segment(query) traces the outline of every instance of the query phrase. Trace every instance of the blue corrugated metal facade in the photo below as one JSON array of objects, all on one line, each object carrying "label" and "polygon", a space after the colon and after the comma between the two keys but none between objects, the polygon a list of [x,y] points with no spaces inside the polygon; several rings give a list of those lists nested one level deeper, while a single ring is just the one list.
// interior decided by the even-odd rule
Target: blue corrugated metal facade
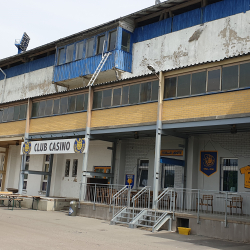
[{"label": "blue corrugated metal facade", "polygon": [[[6,73],[6,77],[9,78],[19,75],[27,73],[40,69],[45,68],[51,66],[53,66],[55,61],[55,54],[52,54],[52,55],[32,61],[15,66],[8,69],[5,69],[4,72]],[[0,80],[4,80],[4,76],[1,72],[0,76]]]},{"label": "blue corrugated metal facade", "polygon": [[141,27],[135,29],[134,34],[134,41],[135,43],[147,40],[166,34],[197,25],[203,23],[211,21],[229,16],[240,13],[245,12],[249,10],[250,0],[225,0],[209,5],[203,8],[199,8],[194,10],[177,15],[172,18],[170,18],[151,24]]},{"label": "blue corrugated metal facade", "polygon": [[214,4],[209,5],[205,7],[204,6],[203,17],[203,22],[207,22],[226,17],[232,15],[247,11],[250,9],[249,7],[250,1],[248,0],[223,0],[225,1],[218,2]]},{"label": "blue corrugated metal facade", "polygon": [[[56,66],[54,72],[54,77],[53,81],[56,82],[67,80],[86,75],[93,74],[98,66],[101,60],[102,55],[97,55],[92,57],[68,63],[61,65]],[[132,58],[132,54],[121,50],[114,50],[107,60],[103,67],[101,71],[111,70],[114,67],[127,72],[131,72]]]}]

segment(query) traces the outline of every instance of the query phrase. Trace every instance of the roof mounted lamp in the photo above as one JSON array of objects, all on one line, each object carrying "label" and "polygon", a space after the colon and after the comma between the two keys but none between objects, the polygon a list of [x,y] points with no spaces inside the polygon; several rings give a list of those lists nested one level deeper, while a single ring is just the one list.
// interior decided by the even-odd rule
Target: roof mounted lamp
[{"label": "roof mounted lamp", "polygon": [[27,50],[28,45],[30,40],[30,37],[26,34],[28,33],[24,32],[22,37],[20,41],[20,39],[16,39],[15,41],[15,45],[18,49],[18,54],[19,54]]},{"label": "roof mounted lamp", "polygon": [[158,75],[156,74],[156,70],[155,69],[152,65],[148,65],[147,68],[154,74],[155,74],[158,79],[159,79]]}]

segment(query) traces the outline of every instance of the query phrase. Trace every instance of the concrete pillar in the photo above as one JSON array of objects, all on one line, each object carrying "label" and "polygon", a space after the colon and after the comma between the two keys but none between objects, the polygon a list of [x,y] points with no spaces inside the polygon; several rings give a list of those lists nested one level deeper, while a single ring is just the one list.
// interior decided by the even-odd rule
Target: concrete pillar
[{"label": "concrete pillar", "polygon": [[125,185],[125,170],[126,152],[126,141],[119,140],[117,141],[116,154],[115,164],[114,177],[114,184]]}]

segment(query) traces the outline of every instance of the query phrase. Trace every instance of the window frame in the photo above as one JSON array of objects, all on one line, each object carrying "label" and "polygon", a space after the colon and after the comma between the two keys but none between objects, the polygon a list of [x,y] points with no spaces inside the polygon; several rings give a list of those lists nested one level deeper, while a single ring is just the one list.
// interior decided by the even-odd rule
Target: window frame
[{"label": "window frame", "polygon": [[[97,43],[96,46],[96,55],[100,55],[106,51],[105,46],[106,48],[106,35],[107,34],[103,33],[96,36]],[[102,51],[99,51],[100,39],[99,41],[99,39],[103,37],[104,38],[104,42],[103,40],[104,45],[104,47],[102,43],[102,47],[100,49]]]},{"label": "window frame", "polygon": [[[51,155],[44,155],[43,167],[43,171],[46,172],[50,173],[49,172],[50,159]],[[43,183],[44,183],[48,183],[48,175],[42,175],[41,178],[41,189],[40,187],[41,192],[45,193],[47,190],[47,184],[46,185],[46,187],[44,191],[43,188]],[[48,171],[46,171],[46,167],[48,164]],[[47,159],[48,156],[48,161]]]},{"label": "window frame", "polygon": [[[57,57],[57,66],[59,66],[63,64],[65,64],[66,58],[66,51],[65,46],[60,47],[58,48]],[[62,62],[60,64],[60,51],[63,50],[64,50],[64,54],[62,58]]]},{"label": "window frame", "polygon": [[[23,191],[27,191],[28,178],[28,174],[24,174],[23,181],[22,189]],[[26,156],[25,161],[25,170],[30,170],[29,169],[30,159],[30,155],[26,155],[25,158]],[[27,169],[26,168],[26,166],[28,166]]]},{"label": "window frame", "polygon": [[[65,56],[65,64],[68,63],[69,63],[73,62],[75,58],[76,44],[77,43],[71,43],[73,44],[68,44],[66,47],[65,53],[66,51]],[[68,61],[68,49],[69,47],[73,47],[72,56],[72,60],[70,61]]]},{"label": "window frame", "polygon": [[[84,49],[86,41],[84,40],[80,40],[82,41],[77,41],[75,44],[75,56],[74,61],[76,61],[84,59]],[[83,57],[79,58],[76,56],[78,56],[79,44],[82,43],[83,44],[82,49],[82,51],[81,56]]]},{"label": "window frame", "polygon": [[[143,158],[144,159],[139,159],[138,161],[137,176],[137,187],[139,188],[143,188],[148,185],[149,175],[149,159]],[[142,170],[146,170],[145,169],[147,170],[147,184],[145,186],[141,185],[140,186],[141,178]],[[147,166],[143,166],[142,163],[142,161],[147,161]]]},{"label": "window frame", "polygon": [[[94,49],[95,45],[95,37],[91,37],[87,39],[86,40],[86,46],[85,44],[86,48],[86,51],[85,58],[89,58],[94,56],[95,48]],[[88,50],[89,52],[88,44],[90,40],[93,40],[93,43],[92,52],[90,56],[88,56]]]},{"label": "window frame", "polygon": [[[112,51],[117,49],[117,42],[118,38],[117,40],[118,33],[117,29],[113,29],[115,30],[110,30],[108,33],[108,40],[107,47],[107,51]],[[115,32],[116,33],[115,42],[115,47],[112,49],[110,49],[111,35],[111,34]]]}]

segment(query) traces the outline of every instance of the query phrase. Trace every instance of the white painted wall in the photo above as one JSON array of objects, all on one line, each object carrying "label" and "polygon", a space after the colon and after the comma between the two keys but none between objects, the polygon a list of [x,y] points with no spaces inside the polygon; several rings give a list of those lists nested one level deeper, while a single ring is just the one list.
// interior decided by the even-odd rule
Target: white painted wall
[{"label": "white painted wall", "polygon": [[[0,92],[1,94],[0,99],[2,99],[2,93],[4,97],[3,102],[8,102],[16,100],[23,99],[30,97],[52,93],[56,93],[56,89],[54,84],[52,84],[53,74],[53,66],[49,67],[27,73],[6,79],[5,90],[4,89],[4,80],[0,80]],[[58,91],[65,89],[66,88],[58,86]]]},{"label": "white painted wall", "polygon": [[[133,45],[133,57],[132,74],[128,73],[123,73],[122,78],[151,73],[147,68],[148,64],[152,64],[157,71],[170,69],[213,60],[219,60],[227,57],[249,52],[250,46],[250,24],[250,11],[239,14],[199,25],[168,34],[149,40],[137,43]],[[192,36],[197,38],[190,42],[189,40]]]}]

